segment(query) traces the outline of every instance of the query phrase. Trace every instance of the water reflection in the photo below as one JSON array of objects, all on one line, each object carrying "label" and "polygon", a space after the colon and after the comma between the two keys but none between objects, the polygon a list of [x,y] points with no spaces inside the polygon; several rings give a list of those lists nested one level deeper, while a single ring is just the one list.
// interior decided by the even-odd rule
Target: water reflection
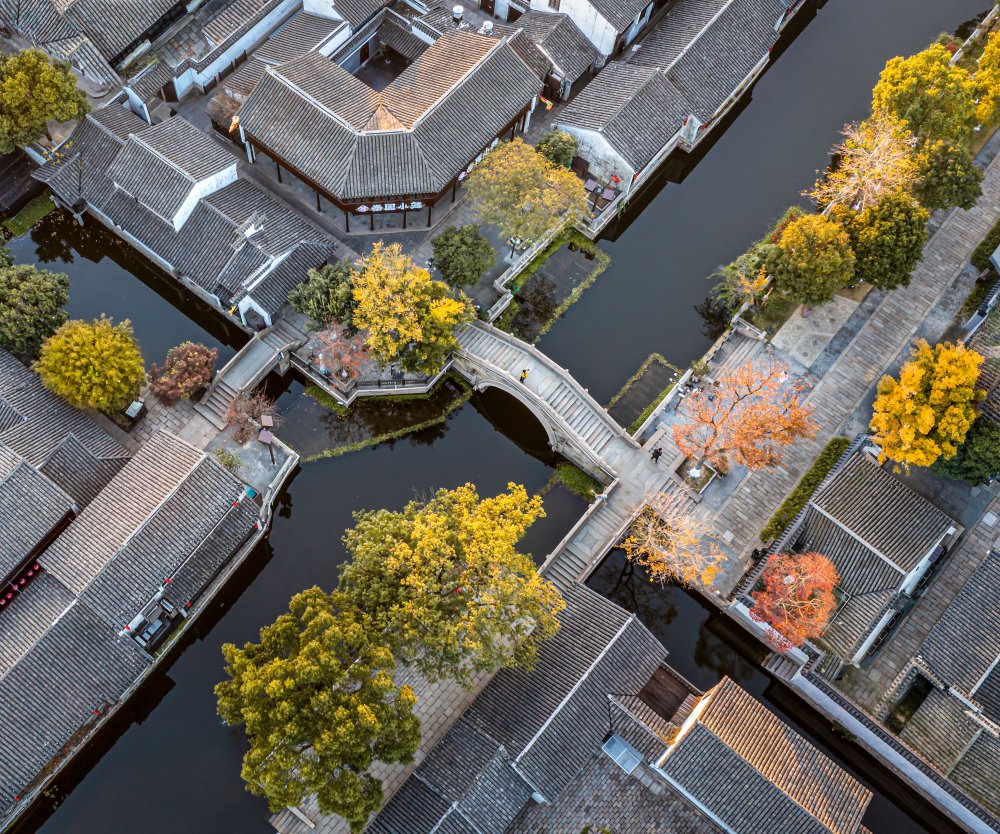
[{"label": "water reflection", "polygon": [[88,219],[81,227],[69,213],[58,210],[46,216],[27,234],[13,240],[8,244],[15,261],[27,263],[43,262],[52,270],[65,272],[70,278],[69,312],[71,317],[90,319],[106,314],[116,320],[131,319],[146,363],[161,362],[168,349],[185,340],[197,341],[219,350],[218,364],[224,364],[247,339],[245,334],[115,236],[97,222]]}]

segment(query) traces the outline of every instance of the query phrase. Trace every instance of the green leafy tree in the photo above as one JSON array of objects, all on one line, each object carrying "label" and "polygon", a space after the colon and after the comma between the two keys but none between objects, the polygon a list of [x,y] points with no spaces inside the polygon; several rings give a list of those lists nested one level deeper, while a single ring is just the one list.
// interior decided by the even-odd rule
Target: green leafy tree
[{"label": "green leafy tree", "polygon": [[473,224],[458,228],[450,226],[432,240],[435,264],[447,282],[456,287],[475,284],[487,270],[493,266],[496,257],[495,252],[488,239],[483,236]]},{"label": "green leafy tree", "polygon": [[261,630],[259,643],[247,643],[242,649],[227,643],[222,648],[228,679],[215,686],[219,713],[229,725],[244,725],[250,746],[243,759],[242,776],[250,792],[267,798],[272,812],[297,804],[315,794],[321,813],[340,815],[349,821],[352,831],[361,831],[369,815],[380,807],[383,796],[381,782],[367,771],[376,761],[410,763],[421,739],[419,721],[412,711],[417,699],[409,686],[397,687],[392,677],[396,664],[391,652],[372,638],[372,625],[366,616],[337,597],[314,587],[292,597],[289,612]]},{"label": "green leafy tree", "polygon": [[553,164],[559,167],[570,168],[577,149],[577,140],[570,134],[553,127],[544,132],[537,143],[536,149]]},{"label": "green leafy tree", "polygon": [[976,419],[954,457],[947,459],[939,459],[931,466],[935,471],[947,477],[977,485],[986,484],[991,478],[1000,474],[1000,424],[981,416]]},{"label": "green leafy tree", "polygon": [[980,196],[983,171],[974,164],[972,151],[967,146],[944,140],[926,142],[917,156],[917,178],[913,190],[914,196],[929,210],[950,208],[956,206],[963,209],[971,209]]},{"label": "green leafy tree", "polygon": [[325,265],[319,269],[308,269],[307,280],[297,285],[289,294],[288,299],[293,309],[309,318],[311,328],[318,330],[326,329],[332,322],[341,322],[351,327],[354,303],[353,296],[353,282],[356,272],[353,266],[345,260],[333,265]]},{"label": "green leafy tree", "polygon": [[131,323],[125,320],[116,325],[106,316],[91,322],[71,320],[62,325],[42,346],[35,368],[45,386],[77,407],[109,410],[123,406],[136,396],[146,377],[141,352],[134,339]]},{"label": "green leafy tree", "polygon": [[385,247],[380,240],[360,263],[353,285],[354,312],[352,322],[358,329],[366,331],[366,344],[377,359],[384,363],[398,361],[405,369],[426,374],[436,373],[448,355],[457,345],[455,332],[460,325],[473,319],[474,315],[471,305],[463,293],[455,298],[446,283],[432,279],[427,270],[415,265],[397,242]]},{"label": "green leafy tree", "polygon": [[811,214],[802,216],[789,223],[781,234],[776,247],[771,251],[769,267],[779,289],[807,305],[821,305],[831,300],[835,291],[848,285],[854,277],[855,256],[851,248],[849,235],[839,223],[827,216]]},{"label": "green leafy tree", "polygon": [[906,193],[896,193],[885,196],[877,203],[860,212],[837,210],[833,213],[849,232],[852,247],[856,257],[855,272],[857,278],[880,288],[892,289],[908,285],[913,270],[920,259],[927,236],[928,211]]},{"label": "green leafy tree", "polygon": [[943,45],[935,44],[927,49],[907,58],[896,57],[887,62],[873,91],[872,109],[874,114],[887,113],[896,117],[921,141],[949,139],[959,142],[967,140],[977,122],[976,110],[977,86],[967,71],[958,66],[951,66],[951,52]]},{"label": "green leafy tree", "polygon": [[76,79],[67,62],[50,59],[41,49],[27,49],[8,56],[0,53],[0,153],[8,153],[16,147],[30,144],[44,134],[48,120],[63,121],[82,118],[91,109],[85,96],[76,86]]},{"label": "green leafy tree", "polygon": [[470,204],[481,221],[499,227],[504,238],[536,239],[555,226],[563,215],[582,216],[587,210],[586,192],[582,181],[569,170],[554,165],[532,147],[519,139],[501,143],[478,164],[468,178],[465,187]]},{"label": "green leafy tree", "polygon": [[9,263],[5,250],[0,253],[0,347],[18,354],[36,355],[42,343],[68,320],[64,307],[68,301],[69,280],[65,274],[49,272],[26,264],[14,265]]},{"label": "green leafy tree", "polygon": [[404,662],[414,665],[430,679],[450,677],[468,685],[474,673],[493,670],[498,666],[531,666],[536,659],[538,643],[558,630],[557,613],[565,606],[555,586],[540,577],[531,559],[514,547],[535,519],[544,515],[539,497],[528,497],[523,486],[508,484],[508,492],[481,501],[473,485],[467,484],[452,490],[441,489],[427,501],[411,501],[399,512],[384,510],[355,513],[356,526],[346,532],[344,541],[353,558],[342,567],[339,589],[351,603],[371,614],[379,630]]}]

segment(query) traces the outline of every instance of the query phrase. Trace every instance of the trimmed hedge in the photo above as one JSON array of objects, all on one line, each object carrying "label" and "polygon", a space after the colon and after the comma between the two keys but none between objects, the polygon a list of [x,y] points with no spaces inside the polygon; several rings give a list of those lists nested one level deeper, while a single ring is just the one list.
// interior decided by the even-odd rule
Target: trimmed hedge
[{"label": "trimmed hedge", "polygon": [[821,482],[831,470],[836,462],[848,447],[850,442],[847,438],[836,437],[831,439],[810,468],[802,477],[793,491],[780,506],[760,533],[760,539],[764,542],[772,541],[782,534],[809,500]]},{"label": "trimmed hedge", "polygon": [[1000,221],[998,221],[987,234],[981,243],[976,247],[971,257],[971,262],[977,269],[982,270],[991,266],[990,261],[990,257],[1000,244]]}]

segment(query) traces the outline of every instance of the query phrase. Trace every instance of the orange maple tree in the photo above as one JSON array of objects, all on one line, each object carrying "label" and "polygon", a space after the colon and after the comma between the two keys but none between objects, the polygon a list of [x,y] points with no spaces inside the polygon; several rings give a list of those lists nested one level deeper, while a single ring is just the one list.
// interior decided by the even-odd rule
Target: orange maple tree
[{"label": "orange maple tree", "polygon": [[792,646],[801,646],[804,641],[822,635],[837,605],[834,589],[840,579],[834,564],[824,555],[814,552],[802,554],[776,554],[770,558],[760,578],[762,589],[750,593],[754,603],[749,612],[752,619],[770,626],[776,633],[775,641],[780,649],[786,650]]},{"label": "orange maple tree", "polygon": [[780,363],[756,364],[749,360],[745,365],[720,372],[711,384],[702,387],[687,397],[680,411],[682,420],[672,428],[675,443],[680,451],[696,461],[706,460],[721,472],[726,472],[732,460],[753,469],[777,464],[782,459],[778,448],[792,444],[796,439],[813,437],[817,428],[811,417],[812,408],[802,402],[803,383],[799,380],[788,382],[787,368]]}]

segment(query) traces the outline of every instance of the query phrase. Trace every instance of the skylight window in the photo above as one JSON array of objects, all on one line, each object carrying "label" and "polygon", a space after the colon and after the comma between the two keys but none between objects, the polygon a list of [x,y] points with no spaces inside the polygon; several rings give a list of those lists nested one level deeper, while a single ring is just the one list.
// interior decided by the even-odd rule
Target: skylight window
[{"label": "skylight window", "polygon": [[631,775],[638,766],[642,760],[642,756],[629,744],[617,734],[612,734],[603,745],[602,750],[627,774]]}]

